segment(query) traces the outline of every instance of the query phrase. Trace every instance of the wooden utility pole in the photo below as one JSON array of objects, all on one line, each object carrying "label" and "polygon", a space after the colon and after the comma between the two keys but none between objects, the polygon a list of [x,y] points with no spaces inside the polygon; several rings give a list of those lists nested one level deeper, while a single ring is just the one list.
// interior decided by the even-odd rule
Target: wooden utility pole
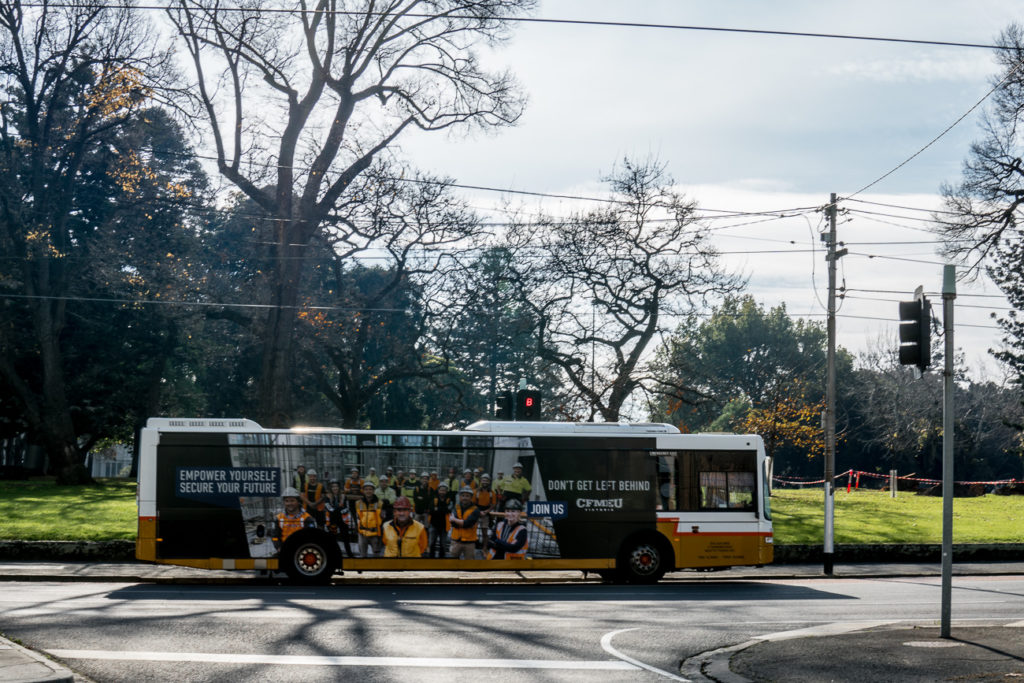
[{"label": "wooden utility pole", "polygon": [[847,253],[847,249],[837,250],[837,196],[832,192],[826,209],[828,221],[828,232],[822,234],[822,240],[827,243],[828,285],[827,318],[827,358],[826,403],[824,418],[825,451],[824,456],[824,514],[823,572],[828,575],[833,574],[834,560],[834,482],[836,437],[835,433],[836,375],[836,280],[837,260]]}]

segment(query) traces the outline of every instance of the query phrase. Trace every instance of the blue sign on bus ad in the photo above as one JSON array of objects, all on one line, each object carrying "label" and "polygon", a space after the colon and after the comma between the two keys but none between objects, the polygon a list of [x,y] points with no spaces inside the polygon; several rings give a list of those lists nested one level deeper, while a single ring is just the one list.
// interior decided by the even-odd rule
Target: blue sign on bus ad
[{"label": "blue sign on bus ad", "polygon": [[547,517],[553,520],[558,520],[567,517],[568,513],[568,503],[564,501],[529,501],[527,508],[527,515],[534,518],[541,517]]},{"label": "blue sign on bus ad", "polygon": [[238,507],[240,497],[277,497],[281,495],[281,473],[278,467],[176,467],[175,492],[176,497],[228,507]]}]

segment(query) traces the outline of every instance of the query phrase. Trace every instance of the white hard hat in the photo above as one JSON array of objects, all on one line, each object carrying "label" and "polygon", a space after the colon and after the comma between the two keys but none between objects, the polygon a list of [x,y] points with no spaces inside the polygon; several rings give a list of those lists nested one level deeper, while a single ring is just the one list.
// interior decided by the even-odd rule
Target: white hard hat
[{"label": "white hard hat", "polygon": [[286,497],[290,497],[299,498],[300,496],[298,490],[293,487],[286,487],[281,494],[282,498]]}]

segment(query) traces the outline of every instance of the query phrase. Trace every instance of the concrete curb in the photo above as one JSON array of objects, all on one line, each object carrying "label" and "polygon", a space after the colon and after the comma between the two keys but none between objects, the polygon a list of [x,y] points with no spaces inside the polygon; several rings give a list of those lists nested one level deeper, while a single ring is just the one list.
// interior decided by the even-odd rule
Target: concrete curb
[{"label": "concrete curb", "polygon": [[116,562],[131,561],[135,559],[135,545],[134,541],[50,541],[0,540],[0,559],[11,561],[73,561]]},{"label": "concrete curb", "polygon": [[[836,544],[834,553],[836,562],[941,562],[941,544]],[[953,561],[1024,561],[1024,543],[1012,544],[953,544]],[[820,563],[822,559],[822,545],[779,544],[775,546],[775,564]]]}]

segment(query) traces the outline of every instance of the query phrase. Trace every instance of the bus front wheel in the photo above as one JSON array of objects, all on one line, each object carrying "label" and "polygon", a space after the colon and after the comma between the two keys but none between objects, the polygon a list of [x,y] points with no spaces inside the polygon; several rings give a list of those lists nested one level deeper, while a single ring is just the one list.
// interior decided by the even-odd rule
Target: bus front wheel
[{"label": "bus front wheel", "polygon": [[285,542],[279,556],[279,564],[293,582],[305,584],[325,584],[329,583],[337,564],[336,554],[333,550],[330,536],[311,530],[303,530],[295,533]]},{"label": "bus front wheel", "polygon": [[617,561],[617,573],[622,581],[635,584],[652,584],[660,580],[670,567],[673,560],[671,551],[664,542],[654,537],[642,536],[628,540],[623,546]]}]

